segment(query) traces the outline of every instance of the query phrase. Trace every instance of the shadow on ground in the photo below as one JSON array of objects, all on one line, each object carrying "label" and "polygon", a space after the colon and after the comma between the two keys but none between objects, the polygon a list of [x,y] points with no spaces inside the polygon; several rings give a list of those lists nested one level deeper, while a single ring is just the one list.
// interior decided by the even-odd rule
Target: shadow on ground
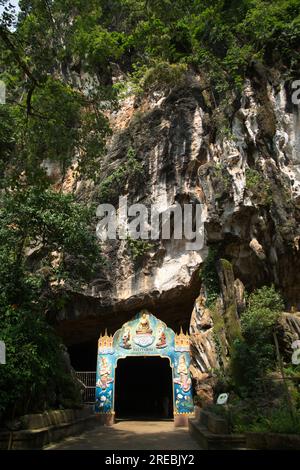
[{"label": "shadow on ground", "polygon": [[45,450],[196,450],[200,448],[194,439],[191,437],[187,428],[175,428],[173,422],[155,421],[151,422],[147,421],[121,421],[110,427],[102,426],[98,426],[92,430],[86,431],[80,435],[68,438],[61,442],[46,447]]}]

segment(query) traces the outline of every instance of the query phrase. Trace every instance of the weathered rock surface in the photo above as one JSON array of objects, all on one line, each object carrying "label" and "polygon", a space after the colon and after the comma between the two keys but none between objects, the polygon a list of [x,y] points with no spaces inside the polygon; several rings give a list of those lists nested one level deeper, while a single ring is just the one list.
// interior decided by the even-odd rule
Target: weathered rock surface
[{"label": "weathered rock surface", "polygon": [[[195,388],[201,404],[213,402],[213,387],[215,383],[215,377],[214,373],[216,369],[224,371],[227,366],[231,347],[235,339],[241,336],[238,312],[238,302],[239,298],[236,292],[232,266],[227,260],[221,259],[218,268],[218,273],[220,284],[220,292],[218,297],[208,308],[207,303],[207,295],[204,287],[201,288],[200,296],[196,299],[194,309],[192,313],[190,330],[192,362],[191,365],[191,373],[195,383]],[[240,291],[245,290],[240,280],[239,285]]]},{"label": "weathered rock surface", "polygon": [[[95,339],[106,326],[113,331],[140,309],[147,308],[176,329],[189,324],[194,303],[191,325],[193,347],[198,350],[195,367],[204,373],[216,365],[216,355],[212,332],[213,317],[203,305],[204,291],[197,300],[201,284],[198,273],[212,243],[217,243],[224,259],[231,261],[233,271],[223,273],[223,295],[220,299],[227,323],[238,316],[244,305],[244,285],[248,290],[273,282],[283,293],[287,308],[300,305],[300,265],[299,242],[300,170],[299,109],[291,104],[288,90],[279,74],[272,71],[262,72],[254,69],[242,92],[228,109],[228,129],[222,129],[216,117],[216,110],[208,91],[203,91],[202,79],[191,75],[184,86],[173,90],[165,97],[161,92],[138,100],[131,96],[126,98],[119,110],[109,117],[114,131],[103,166],[103,180],[126,162],[128,151],[131,147],[142,171],[128,176],[118,194],[128,197],[128,203],[142,203],[149,207],[154,203],[162,213],[176,203],[202,203],[205,223],[205,246],[199,250],[186,251],[186,240],[156,240],[135,260],[126,240],[105,242],[102,248],[108,262],[82,294],[74,294],[70,306],[57,317],[58,328],[68,344]],[[112,194],[110,200],[101,200],[98,187],[84,181],[74,182],[69,178],[68,183],[83,198],[91,198],[96,202],[117,203]],[[231,342],[230,329],[224,333],[223,349]]]},{"label": "weathered rock surface", "polygon": [[280,319],[277,333],[282,352],[284,353],[284,358],[289,364],[290,362],[293,351],[292,347],[292,343],[300,338],[300,312],[283,312]]}]

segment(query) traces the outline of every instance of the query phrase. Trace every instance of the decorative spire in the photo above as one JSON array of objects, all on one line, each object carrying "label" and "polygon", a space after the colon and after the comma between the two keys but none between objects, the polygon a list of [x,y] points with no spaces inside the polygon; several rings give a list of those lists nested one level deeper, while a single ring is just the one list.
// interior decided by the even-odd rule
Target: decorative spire
[{"label": "decorative spire", "polygon": [[106,328],[103,336],[101,332],[98,342],[98,347],[99,349],[103,349],[112,348],[113,342],[113,337],[112,335],[108,335],[107,330]]},{"label": "decorative spire", "polygon": [[175,334],[175,348],[186,349],[188,350],[189,349],[190,341],[189,334],[183,332],[182,325],[180,328],[180,332],[179,334]]}]

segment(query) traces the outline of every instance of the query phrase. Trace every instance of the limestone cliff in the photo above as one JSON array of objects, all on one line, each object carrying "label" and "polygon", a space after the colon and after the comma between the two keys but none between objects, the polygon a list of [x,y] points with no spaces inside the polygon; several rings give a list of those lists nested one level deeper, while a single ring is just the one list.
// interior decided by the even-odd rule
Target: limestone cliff
[{"label": "limestone cliff", "polygon": [[[121,103],[120,108],[109,116],[113,132],[102,167],[103,182],[95,186],[86,181],[74,181],[71,176],[64,184],[78,193],[79,197],[92,199],[95,203],[106,202],[116,204],[118,196],[126,195],[130,203],[156,204],[162,212],[175,203],[203,203],[205,210],[205,246],[199,251],[186,251],[184,240],[156,241],[145,244],[136,252],[127,240],[108,241],[101,246],[107,263],[83,293],[72,293],[73,302],[57,316],[58,328],[68,345],[96,339],[100,330],[107,326],[112,332],[141,308],[147,308],[176,329],[181,325],[187,328],[190,324],[195,362],[194,366],[203,373],[217,366],[218,360],[212,327],[219,319],[205,307],[206,291],[199,275],[210,246],[217,246],[221,258],[233,267],[220,266],[219,274],[222,290],[218,300],[225,324],[234,324],[243,306],[244,288],[251,290],[264,284],[274,283],[282,292],[288,312],[292,307],[300,309],[299,209],[300,205],[300,122],[299,107],[292,105],[289,86],[278,71],[264,69],[254,64],[240,96],[232,96],[226,109],[221,112],[213,94],[207,87],[203,78],[189,73],[183,84],[165,92],[158,91],[142,96],[127,95]],[[232,328],[220,328],[222,357],[226,359],[226,348],[230,347]],[[135,164],[122,173],[126,178],[108,178],[127,166],[129,151],[133,156]]]}]

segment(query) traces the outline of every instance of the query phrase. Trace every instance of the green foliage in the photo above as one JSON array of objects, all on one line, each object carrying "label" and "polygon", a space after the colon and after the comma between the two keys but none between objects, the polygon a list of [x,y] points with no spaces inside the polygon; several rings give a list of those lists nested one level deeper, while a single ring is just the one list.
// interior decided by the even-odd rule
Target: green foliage
[{"label": "green foliage", "polygon": [[285,407],[273,410],[268,416],[264,416],[258,417],[254,423],[247,427],[243,429],[254,432],[267,432],[289,434],[300,434],[300,414],[296,414],[293,418],[290,411]]},{"label": "green foliage", "polygon": [[285,375],[289,377],[294,377],[299,379],[299,383],[300,381],[300,365],[295,365],[291,364],[285,366],[284,371]]},{"label": "green foliage", "polygon": [[214,304],[220,293],[220,287],[218,275],[216,267],[216,263],[218,258],[218,249],[215,247],[209,247],[209,252],[207,257],[204,262],[200,273],[200,277],[205,287],[206,291],[206,306],[209,308]]},{"label": "green foliage", "polygon": [[[14,26],[10,5],[0,21],[0,47],[1,61],[0,78],[5,81],[7,89],[6,104],[0,107],[0,337],[7,344],[7,364],[1,368],[0,385],[0,412],[6,417],[43,409],[48,407],[78,403],[78,391],[64,365],[60,342],[46,320],[52,319],[64,307],[67,300],[66,287],[70,290],[81,290],[102,263],[93,227],[93,209],[87,201],[81,203],[73,196],[59,192],[68,170],[73,170],[73,177],[98,179],[100,161],[110,129],[104,111],[115,106],[115,94],[107,82],[109,62],[120,57],[123,51],[123,34],[110,31],[98,24],[103,12],[97,0],[86,2],[82,0],[43,2],[39,0],[23,0],[20,4],[20,16]],[[88,78],[80,72],[89,72]]]},{"label": "green foliage", "polygon": [[215,198],[217,200],[219,200],[223,198],[228,198],[229,193],[232,186],[232,179],[226,167],[223,163],[219,163],[221,164],[217,164],[212,167],[212,177],[214,178]]},{"label": "green foliage", "polygon": [[187,68],[186,64],[170,64],[165,61],[161,61],[156,63],[151,67],[144,69],[142,77],[140,80],[140,86],[143,91],[169,90],[183,84]]},{"label": "green foliage", "polygon": [[133,93],[137,96],[157,91],[169,92],[173,88],[183,85],[187,74],[188,69],[186,64],[179,63],[171,64],[167,61],[157,59],[153,59],[147,64],[142,64],[138,63],[132,65],[133,72],[130,73],[125,81],[116,83],[114,87],[118,94],[119,98],[124,98],[129,94]]},{"label": "green foliage", "polygon": [[31,68],[38,71],[38,78],[43,77],[60,62],[66,65],[72,57],[74,67],[80,63],[81,68],[109,80],[109,67],[111,62],[120,62],[131,73],[135,64],[143,68],[147,75],[153,76],[153,63],[157,64],[157,76],[153,81],[157,83],[160,74],[163,82],[177,76],[176,66],[190,65],[205,73],[217,99],[233,88],[240,90],[252,61],[259,61],[276,64],[280,62],[297,70],[297,46],[300,36],[300,8],[298,0],[276,0],[271,2],[267,0],[216,1],[196,0],[155,1],[141,0],[106,0],[85,2],[80,0],[74,3],[57,0],[49,3],[26,0],[21,3],[21,15],[16,33],[28,55],[24,58]]},{"label": "green foliage", "polygon": [[231,368],[233,377],[235,382],[240,389],[244,389],[246,393],[253,391],[255,387],[256,380],[264,376],[267,370],[274,368],[276,359],[275,349],[273,337],[273,332],[280,314],[284,307],[280,294],[276,292],[274,286],[270,287],[265,286],[255,291],[249,296],[246,309],[241,316],[241,325],[243,338],[235,340],[232,353],[231,362]]},{"label": "green foliage", "polygon": [[[26,0],[20,4],[21,11],[18,24],[14,31],[9,30],[4,20],[0,25],[0,51],[3,61],[0,73],[0,78],[6,83],[7,91],[6,104],[1,113],[6,118],[0,122],[0,148],[9,142],[8,151],[0,154],[0,177],[10,178],[10,184],[17,184],[21,176],[31,184],[43,178],[45,186],[51,184],[44,166],[58,165],[63,180],[69,167],[74,163],[80,175],[96,179],[99,171],[99,160],[103,153],[106,139],[110,132],[107,118],[102,110],[115,106],[115,95],[111,87],[108,87],[97,78],[99,69],[94,63],[93,53],[100,59],[100,42],[107,63],[114,54],[110,50],[114,37],[114,33],[104,32],[100,39],[94,35],[94,27],[101,16],[101,10],[96,2],[77,2],[77,6],[69,4],[70,10],[58,0],[52,3]],[[93,52],[81,51],[82,56],[77,57],[76,43],[83,35],[92,38],[95,43]],[[90,77],[74,80],[70,68],[78,61],[82,61],[81,69],[89,69]],[[80,12],[81,16],[74,19]]]},{"label": "green foliage", "polygon": [[[257,309],[263,308],[271,310],[276,314],[282,312],[284,308],[284,303],[282,297],[276,290],[273,284],[271,287],[265,286],[261,288],[256,290],[248,296],[247,302],[249,307],[248,311],[250,312],[254,310],[259,310]],[[246,319],[246,315],[242,318]]]},{"label": "green foliage", "polygon": [[148,242],[148,241],[141,239],[133,239],[129,237],[128,236],[127,241],[132,257],[134,261],[139,259],[145,255],[153,246],[153,244]]},{"label": "green foliage", "polygon": [[252,191],[256,191],[262,181],[262,175],[256,170],[250,168],[246,169],[246,187]]},{"label": "green foliage", "polygon": [[6,359],[7,365],[1,366],[0,385],[0,418],[11,418],[32,411],[39,412],[52,407],[65,406],[78,406],[80,402],[80,394],[72,378],[67,372],[64,367],[60,342],[54,332],[34,305],[23,307],[12,305],[0,310],[0,337],[6,344],[7,355]]},{"label": "green foliage", "polygon": [[250,190],[253,194],[255,200],[260,204],[265,205],[269,205],[272,201],[272,192],[270,184],[263,176],[260,172],[254,169],[246,169],[246,188]]},{"label": "green foliage", "polygon": [[[127,1],[114,2],[115,10],[111,9],[106,22],[118,23],[118,31],[126,30],[129,36],[124,48],[125,56],[130,51],[132,63],[149,66],[153,60],[176,64],[189,64],[205,73],[217,99],[233,88],[240,90],[251,63],[255,61],[278,64],[278,61],[296,68],[299,59],[296,51],[300,36],[300,9],[298,0],[277,0],[273,2],[266,0],[248,0],[224,2],[220,1],[186,1],[176,0],[171,3],[167,1],[159,2]],[[117,17],[117,4],[122,13]]]},{"label": "green foliage", "polygon": [[[3,257],[2,270],[7,265],[15,263],[17,265],[26,258],[27,251],[34,251],[37,257],[39,251],[42,255],[39,267],[46,271],[46,265],[48,274],[59,277],[64,276],[69,282],[86,278],[87,274],[92,272],[95,264],[100,262],[101,258],[96,243],[96,237],[93,231],[88,227],[91,223],[93,212],[91,207],[84,206],[76,202],[74,196],[57,193],[48,189],[43,191],[38,188],[26,188],[3,195],[0,213],[0,230],[1,252]],[[61,254],[57,261],[53,263],[54,253]]]},{"label": "green foliage", "polygon": [[0,412],[6,417],[44,409],[45,407],[63,405],[67,403],[74,405],[78,404],[79,396],[74,382],[65,369],[59,340],[45,320],[52,311],[58,312],[64,305],[63,287],[67,285],[77,290],[87,281],[101,261],[94,233],[87,228],[91,225],[91,210],[77,203],[73,196],[54,192],[50,190],[25,186],[2,194],[0,208],[0,338],[5,341],[7,349],[7,364],[1,368],[0,385]]},{"label": "green foliage", "polygon": [[[258,432],[265,433],[267,432],[289,434],[300,434],[300,417],[299,410],[292,415],[290,410],[284,400],[280,399],[278,403],[273,403],[270,407],[270,401],[266,402],[261,395],[258,389],[252,398],[245,398],[241,399],[231,391],[226,407],[215,404],[208,406],[208,410],[216,415],[221,417],[227,421],[232,433]],[[223,384],[221,391],[226,390],[226,385]]]},{"label": "green foliage", "polygon": [[[78,27],[78,31],[78,35],[74,36],[73,52],[81,57],[85,56],[89,65],[89,69],[93,70],[96,67],[107,65],[109,60],[118,60],[124,51],[124,46],[125,38],[123,34],[114,31],[110,32],[104,28],[96,24],[93,28],[86,29]],[[80,17],[76,22],[78,26],[82,19]]]},{"label": "green foliage", "polygon": [[[93,110],[86,112],[86,102],[78,92],[59,80],[48,78],[42,87],[38,87],[32,94],[29,108],[27,102],[28,96],[23,98],[18,105],[11,103],[8,97],[8,103],[1,112],[6,118],[0,122],[0,146],[8,148],[0,158],[0,163],[2,170],[2,178],[10,178],[11,184],[17,184],[21,175],[27,179],[32,185],[38,177],[40,181],[43,176],[45,186],[51,182],[47,177],[45,164],[51,165],[57,164],[63,178],[67,169],[76,161],[81,176],[96,177],[99,164],[95,165],[104,147],[104,140],[109,132],[107,120],[102,114]],[[78,158],[79,150],[81,157]]]}]

